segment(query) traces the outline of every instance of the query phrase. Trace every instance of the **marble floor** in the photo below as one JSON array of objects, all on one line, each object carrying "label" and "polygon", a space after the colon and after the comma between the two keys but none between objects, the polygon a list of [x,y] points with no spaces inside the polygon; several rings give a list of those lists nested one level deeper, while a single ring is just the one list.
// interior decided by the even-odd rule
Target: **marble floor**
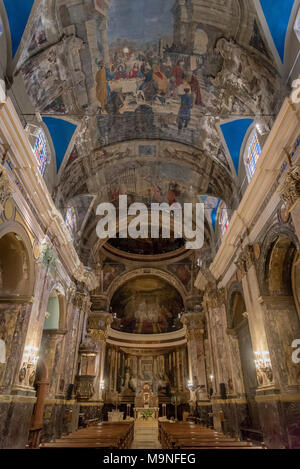
[{"label": "marble floor", "polygon": [[131,448],[134,449],[161,449],[161,446],[158,440],[158,426],[157,422],[152,423],[154,424],[148,423],[149,424],[135,423],[135,430],[134,439]]}]

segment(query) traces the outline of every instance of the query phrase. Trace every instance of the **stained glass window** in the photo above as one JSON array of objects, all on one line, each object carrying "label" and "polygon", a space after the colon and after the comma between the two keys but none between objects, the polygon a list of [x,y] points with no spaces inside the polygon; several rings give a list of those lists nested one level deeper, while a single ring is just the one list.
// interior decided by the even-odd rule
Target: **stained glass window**
[{"label": "stained glass window", "polygon": [[247,147],[247,152],[245,157],[245,161],[248,179],[250,181],[254,174],[257,166],[257,162],[260,156],[262,151],[261,148],[256,131],[254,130],[249,139]]},{"label": "stained glass window", "polygon": [[224,235],[228,227],[229,223],[228,211],[227,207],[224,202],[221,202],[218,210],[219,214],[218,219],[219,217],[219,223],[221,231],[222,236]]},{"label": "stained glass window", "polygon": [[36,135],[36,138],[33,150],[41,173],[43,176],[47,162],[48,157],[47,152],[47,147],[46,138],[44,133],[42,129],[39,129]]},{"label": "stained glass window", "polygon": [[69,204],[66,212],[65,221],[66,226],[72,237],[74,237],[75,232],[76,228],[76,216],[74,207],[70,205]]}]

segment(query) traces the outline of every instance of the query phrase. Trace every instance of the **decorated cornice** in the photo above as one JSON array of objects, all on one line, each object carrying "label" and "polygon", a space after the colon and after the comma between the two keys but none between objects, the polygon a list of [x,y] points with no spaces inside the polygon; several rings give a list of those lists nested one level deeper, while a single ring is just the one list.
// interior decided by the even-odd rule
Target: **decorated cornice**
[{"label": "decorated cornice", "polygon": [[288,172],[284,183],[280,191],[280,195],[282,199],[286,204],[289,211],[292,211],[294,207],[300,199],[300,167],[296,165],[292,170]]},{"label": "decorated cornice", "polygon": [[89,296],[86,293],[76,292],[74,296],[74,306],[87,313],[90,311],[91,304]]},{"label": "decorated cornice", "polygon": [[112,315],[106,311],[93,311],[89,313],[87,324],[87,331],[95,342],[102,342],[107,340],[109,327],[113,320]]},{"label": "decorated cornice", "polygon": [[185,325],[187,338],[199,333],[202,334],[204,333],[204,322],[203,313],[199,312],[188,312],[183,315],[181,319],[182,324]]},{"label": "decorated cornice", "polygon": [[12,187],[9,180],[6,169],[1,165],[0,166],[0,211],[4,210],[4,205],[6,200],[11,197],[12,191]]}]

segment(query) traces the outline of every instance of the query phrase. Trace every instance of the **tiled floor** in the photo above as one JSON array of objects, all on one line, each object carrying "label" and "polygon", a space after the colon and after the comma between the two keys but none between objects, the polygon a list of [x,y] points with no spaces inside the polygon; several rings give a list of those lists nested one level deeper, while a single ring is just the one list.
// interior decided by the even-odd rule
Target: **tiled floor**
[{"label": "tiled floor", "polygon": [[135,433],[134,440],[131,447],[133,449],[161,449],[161,446],[158,440],[158,426],[156,422],[152,424],[147,424],[145,425],[137,423],[135,425]]}]

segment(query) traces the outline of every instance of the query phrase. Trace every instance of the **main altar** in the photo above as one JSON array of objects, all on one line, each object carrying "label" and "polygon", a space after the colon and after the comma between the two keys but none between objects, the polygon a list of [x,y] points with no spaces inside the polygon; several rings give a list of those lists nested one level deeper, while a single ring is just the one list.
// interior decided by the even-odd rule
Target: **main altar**
[{"label": "main altar", "polygon": [[158,399],[157,393],[153,393],[151,383],[145,382],[142,386],[141,390],[135,398],[134,407],[134,417],[136,421],[150,421],[157,420],[159,416],[159,412]]}]

